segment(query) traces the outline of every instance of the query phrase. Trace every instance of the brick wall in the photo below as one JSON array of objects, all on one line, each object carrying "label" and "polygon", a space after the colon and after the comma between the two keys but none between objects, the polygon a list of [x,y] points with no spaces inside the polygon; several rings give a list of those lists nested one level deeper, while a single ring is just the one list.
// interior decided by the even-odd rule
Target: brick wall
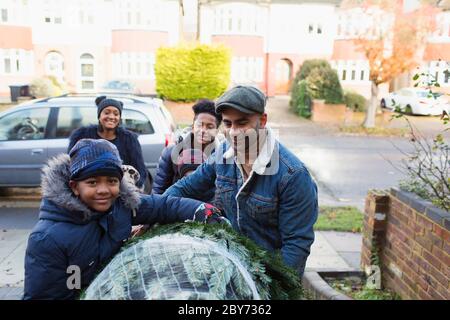
[{"label": "brick wall", "polygon": [[382,273],[382,282],[385,287],[392,289],[404,299],[429,299],[450,300],[450,213],[437,208],[413,194],[401,191],[393,188],[389,193],[370,191],[366,199],[361,264],[363,268],[379,261]]},{"label": "brick wall", "polygon": [[315,122],[327,123],[342,124],[345,122],[346,114],[347,110],[346,105],[342,104],[327,104],[322,100],[318,100],[314,99],[312,105],[312,111],[311,120]]},{"label": "brick wall", "polygon": [[196,102],[191,102],[187,103],[170,101],[165,99],[164,104],[171,114],[174,120],[177,125],[190,125],[193,123],[194,113],[192,109],[192,107],[195,103]]}]

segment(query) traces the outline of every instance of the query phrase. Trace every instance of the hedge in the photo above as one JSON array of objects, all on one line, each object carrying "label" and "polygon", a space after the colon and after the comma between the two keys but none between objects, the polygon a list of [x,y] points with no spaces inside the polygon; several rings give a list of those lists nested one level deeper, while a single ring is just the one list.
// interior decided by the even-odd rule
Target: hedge
[{"label": "hedge", "polygon": [[351,91],[347,91],[344,95],[344,101],[347,107],[354,111],[359,112],[365,112],[366,110],[367,101],[365,97],[355,92]]},{"label": "hedge", "polygon": [[292,110],[300,116],[306,118],[311,118],[311,112],[312,100],[308,88],[308,84],[306,80],[302,80],[296,84],[298,85],[292,90],[291,104]]},{"label": "hedge", "polygon": [[330,68],[319,67],[312,70],[311,71],[306,79],[311,95],[315,99],[324,99],[325,103],[332,104],[338,104],[343,103],[343,91],[336,71]]},{"label": "hedge", "polygon": [[194,101],[203,98],[214,99],[221,95],[227,88],[230,81],[231,57],[231,53],[229,49],[222,45],[215,46],[209,45],[203,45],[189,46],[184,45],[175,47],[162,47],[157,50],[155,67],[156,83],[156,91],[160,97],[175,101]]}]

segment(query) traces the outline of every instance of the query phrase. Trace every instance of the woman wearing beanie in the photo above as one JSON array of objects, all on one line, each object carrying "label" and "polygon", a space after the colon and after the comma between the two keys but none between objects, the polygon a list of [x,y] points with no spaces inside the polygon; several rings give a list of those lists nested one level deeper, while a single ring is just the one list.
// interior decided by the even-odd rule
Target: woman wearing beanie
[{"label": "woman wearing beanie", "polygon": [[124,164],[132,166],[139,172],[140,177],[136,184],[139,189],[143,187],[147,178],[147,172],[144,161],[141,147],[136,134],[120,126],[123,107],[123,103],[117,100],[108,98],[104,95],[96,98],[95,102],[97,106],[97,112],[99,123],[96,125],[78,128],[71,135],[68,149],[68,153],[78,141],[83,138],[96,139],[104,139],[114,144],[117,148]]},{"label": "woman wearing beanie", "polygon": [[106,140],[81,139],[71,150],[69,154],[62,154],[50,160],[44,168],[42,178],[42,199],[38,222],[29,236],[25,259],[25,272],[24,299],[76,299],[81,291],[90,284],[101,267],[115,255],[130,236],[132,225],[139,224],[162,224],[192,220],[209,223],[226,222],[215,207],[195,200],[157,195],[144,195],[139,193],[135,185],[123,178],[122,163],[116,147]]}]

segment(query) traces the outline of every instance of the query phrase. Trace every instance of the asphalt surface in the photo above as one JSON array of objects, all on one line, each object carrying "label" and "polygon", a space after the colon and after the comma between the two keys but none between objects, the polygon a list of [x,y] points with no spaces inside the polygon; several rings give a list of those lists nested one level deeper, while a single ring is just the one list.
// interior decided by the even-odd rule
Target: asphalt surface
[{"label": "asphalt surface", "polygon": [[363,210],[365,198],[369,189],[388,189],[397,185],[404,176],[400,169],[402,160],[404,156],[401,151],[408,151],[413,148],[406,138],[397,137],[350,136],[337,133],[334,127],[326,127],[301,118],[290,112],[288,105],[288,98],[269,99],[268,110],[268,120],[269,124],[279,136],[279,140],[299,157],[305,164],[315,179],[319,187],[319,203],[323,205],[351,205]]},{"label": "asphalt surface", "polygon": [[4,230],[13,229],[19,229],[28,230],[32,229],[38,220],[38,207],[34,208],[0,208],[0,231]]}]

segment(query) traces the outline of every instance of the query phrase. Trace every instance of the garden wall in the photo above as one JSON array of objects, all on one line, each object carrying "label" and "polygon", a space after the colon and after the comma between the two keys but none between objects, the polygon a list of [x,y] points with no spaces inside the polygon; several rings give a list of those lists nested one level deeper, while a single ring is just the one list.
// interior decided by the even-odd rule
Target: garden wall
[{"label": "garden wall", "polygon": [[176,102],[168,100],[164,100],[164,104],[171,114],[174,120],[177,125],[191,125],[193,121],[194,115],[194,111],[193,113],[192,106],[196,103],[194,102]]},{"label": "garden wall", "polygon": [[412,193],[391,189],[390,193],[370,191],[366,199],[361,264],[363,269],[372,264],[380,264],[383,286],[392,289],[404,299],[433,299],[450,300],[450,213],[437,208]]},{"label": "garden wall", "polygon": [[311,120],[315,122],[330,123],[344,123],[346,115],[347,109],[345,104],[326,104],[324,100],[313,100],[312,107],[312,111]]},{"label": "garden wall", "polygon": [[[348,108],[347,108],[345,104],[327,104],[322,100],[313,100],[312,107],[312,111],[311,120],[315,122],[320,123],[341,126],[360,126],[363,122],[365,118],[365,112],[355,112]],[[392,116],[392,112],[383,112],[376,115],[376,126],[389,126]]]}]

